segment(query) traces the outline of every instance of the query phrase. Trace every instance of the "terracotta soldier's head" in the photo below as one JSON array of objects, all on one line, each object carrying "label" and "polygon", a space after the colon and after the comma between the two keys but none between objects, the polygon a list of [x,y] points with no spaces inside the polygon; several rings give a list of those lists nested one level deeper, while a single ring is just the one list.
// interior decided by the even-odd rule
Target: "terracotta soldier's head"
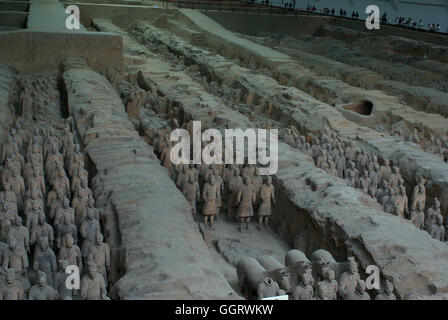
[{"label": "terracotta soldier's head", "polygon": [[335,278],[335,273],[332,269],[328,269],[325,274],[325,278],[329,281],[333,281]]},{"label": "terracotta soldier's head", "polygon": [[365,292],[366,288],[366,284],[364,280],[358,280],[357,283],[356,290],[359,294],[363,294]]},{"label": "terracotta soldier's head", "polygon": [[88,275],[93,279],[97,273],[97,268],[94,262],[93,261],[89,261],[87,264],[88,270]]},{"label": "terracotta soldier's head", "polygon": [[96,235],[96,243],[98,246],[102,244],[103,242],[103,235],[99,232],[97,232]]},{"label": "terracotta soldier's head", "polygon": [[21,217],[17,215],[14,220],[14,223],[16,227],[18,227],[22,226],[22,219]]},{"label": "terracotta soldier's head", "polygon": [[15,250],[17,246],[17,241],[15,237],[11,236],[9,236],[8,239],[9,248],[12,250]]},{"label": "terracotta soldier's head", "polygon": [[349,257],[348,259],[349,263],[349,272],[353,274],[357,273],[358,271],[358,267],[356,262],[353,257]]},{"label": "terracotta soldier's head", "polygon": [[8,268],[6,272],[6,280],[9,285],[13,284],[15,281],[15,270],[10,268]]},{"label": "terracotta soldier's head", "polygon": [[45,287],[46,285],[46,273],[39,270],[37,274],[38,282],[41,287]]},{"label": "terracotta soldier's head", "polygon": [[69,207],[69,200],[68,198],[64,198],[63,203],[63,208],[66,209]]},{"label": "terracotta soldier's head", "polygon": [[70,249],[73,247],[74,241],[73,236],[70,234],[66,234],[65,237],[65,246]]}]

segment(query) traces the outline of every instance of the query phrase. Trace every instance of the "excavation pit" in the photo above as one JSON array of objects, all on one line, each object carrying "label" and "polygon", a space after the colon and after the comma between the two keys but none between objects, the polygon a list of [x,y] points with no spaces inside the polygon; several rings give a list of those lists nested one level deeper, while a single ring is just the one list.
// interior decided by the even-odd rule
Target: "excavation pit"
[{"label": "excavation pit", "polygon": [[343,109],[352,111],[358,113],[358,114],[368,116],[372,114],[373,108],[373,103],[367,100],[361,100],[361,101],[357,103],[344,106]]}]

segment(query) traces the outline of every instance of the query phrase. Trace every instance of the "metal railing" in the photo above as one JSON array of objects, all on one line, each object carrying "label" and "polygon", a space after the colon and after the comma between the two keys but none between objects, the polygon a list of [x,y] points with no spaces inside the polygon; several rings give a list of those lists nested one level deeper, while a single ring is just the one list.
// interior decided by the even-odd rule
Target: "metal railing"
[{"label": "metal railing", "polygon": [[285,14],[292,15],[303,14],[310,13],[305,10],[288,8],[280,6],[272,5],[260,4],[242,1],[224,1],[202,0],[164,0],[164,2],[167,7],[171,4],[176,6],[178,8],[184,8],[206,10],[224,11],[237,12],[254,13],[263,14],[276,14],[285,15]]},{"label": "metal railing", "polygon": [[[187,8],[192,9],[222,11],[239,12],[260,14],[281,15],[290,15],[295,16],[299,15],[327,17],[332,17],[345,20],[362,22],[365,20],[347,16],[341,16],[337,14],[332,14],[315,11],[310,11],[305,8],[291,8],[282,6],[281,1],[269,1],[269,4],[263,4],[246,1],[237,1],[231,0],[227,1],[223,0],[219,1],[207,0],[163,0],[166,7],[167,7],[171,4],[179,8]],[[387,25],[387,26],[439,35],[448,35],[448,33],[438,32],[432,31],[425,29],[416,28],[404,25],[391,24],[387,22],[381,22],[382,25]]]}]

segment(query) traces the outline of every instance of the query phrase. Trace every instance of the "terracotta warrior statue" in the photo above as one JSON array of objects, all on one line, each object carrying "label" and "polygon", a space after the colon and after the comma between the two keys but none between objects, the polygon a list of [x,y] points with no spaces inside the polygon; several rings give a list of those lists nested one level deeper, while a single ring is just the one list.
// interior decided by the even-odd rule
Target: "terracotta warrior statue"
[{"label": "terracotta warrior statue", "polygon": [[396,298],[393,292],[394,288],[392,282],[391,282],[388,280],[385,281],[385,286],[383,292],[379,293],[375,298],[375,300],[396,300]]},{"label": "terracotta warrior statue", "polygon": [[196,183],[197,182],[199,182],[199,173],[197,169],[195,168],[193,164],[190,164],[189,167],[189,172],[192,172],[194,175]]},{"label": "terracotta warrior statue", "polygon": [[61,149],[67,149],[68,144],[71,142],[73,143],[74,141],[74,137],[70,130],[70,128],[68,125],[64,127],[64,129],[63,133],[61,136],[59,145],[63,148]]},{"label": "terracotta warrior statue", "polygon": [[49,207],[48,206],[49,209],[48,216],[50,220],[54,220],[54,218],[56,214],[57,211],[62,208],[65,200],[68,200],[61,188],[57,188],[56,192],[56,196],[52,201]]},{"label": "terracotta warrior statue", "polygon": [[433,224],[428,228],[428,232],[431,236],[431,237],[440,241],[444,241],[445,239],[445,228],[443,225],[443,216],[440,214],[436,214],[436,222]]},{"label": "terracotta warrior statue", "polygon": [[252,186],[250,177],[246,176],[244,178],[244,184],[240,188],[237,193],[236,198],[236,203],[238,206],[238,213],[237,215],[240,220],[240,226],[239,228],[240,232],[243,232],[243,224],[246,224],[245,230],[249,230],[249,224],[250,220],[253,215],[253,204],[255,204],[256,199],[256,195]]},{"label": "terracotta warrior statue", "polygon": [[94,262],[89,261],[87,265],[87,274],[82,277],[81,286],[81,297],[85,300],[108,300],[105,282],[102,275],[98,273],[97,268]]},{"label": "terracotta warrior statue", "polygon": [[65,212],[63,218],[63,222],[62,222],[58,225],[57,226],[57,238],[56,236],[57,243],[57,247],[61,249],[62,243],[62,239],[67,235],[71,235],[73,240],[76,245],[77,241],[77,228],[75,224],[71,222],[72,218],[69,212]]},{"label": "terracotta warrior statue", "polygon": [[388,189],[388,195],[382,198],[382,202],[381,203],[383,206],[385,212],[389,213],[393,213],[395,209],[395,202],[394,189],[390,187]]},{"label": "terracotta warrior statue", "polygon": [[[176,185],[181,191],[184,185],[185,184],[189,182],[189,178],[190,174],[187,164],[181,164],[180,167],[180,169],[176,177]],[[193,178],[194,180],[194,175]]]},{"label": "terracotta warrior statue", "polygon": [[48,152],[45,163],[45,167],[46,171],[51,171],[55,168],[57,164],[62,164],[63,162],[63,156],[59,151],[59,146],[56,144],[52,144],[51,148]]},{"label": "terracotta warrior statue", "polygon": [[213,228],[214,217],[217,213],[217,202],[220,197],[220,192],[219,187],[216,183],[216,179],[214,175],[212,175],[209,181],[204,184],[202,197],[204,202],[203,211],[204,220],[204,224],[207,228],[207,222],[210,221],[210,228]]},{"label": "terracotta warrior statue", "polygon": [[440,203],[437,197],[435,198],[434,199],[433,206],[427,209],[424,222],[425,229],[429,229],[430,226],[436,223],[436,216],[441,213],[440,207]]},{"label": "terracotta warrior statue", "polygon": [[22,225],[22,218],[19,216],[15,216],[13,223],[10,227],[8,233],[8,238],[11,237],[15,238],[17,242],[17,245],[23,248],[29,255],[30,251],[30,246],[29,231],[26,227]]},{"label": "terracotta warrior statue", "polygon": [[5,281],[2,281],[0,285],[0,300],[24,300],[24,291],[22,287],[22,284],[17,281],[16,282],[15,274],[15,270],[13,269],[7,269],[6,272],[6,277]]},{"label": "terracotta warrior statue", "polygon": [[[230,182],[230,180],[234,175],[234,168],[233,166],[228,164],[225,168],[224,168],[222,177],[224,182],[225,186],[228,186]],[[225,192],[225,199],[227,199],[227,192]]]},{"label": "terracotta warrior statue", "polygon": [[40,239],[39,245],[35,248],[33,260],[33,269],[36,271],[41,270],[47,274],[47,279],[48,283],[52,286],[53,282],[53,276],[57,269],[56,257],[53,251],[49,246],[48,238],[42,236]]},{"label": "terracotta warrior statue", "polygon": [[24,248],[17,245],[17,240],[13,237],[9,237],[8,242],[8,247],[4,249],[2,257],[2,267],[5,269],[10,268],[14,270],[16,274],[15,277],[22,285],[22,286],[25,291],[29,289],[30,285],[27,274],[29,263],[27,254]]},{"label": "terracotta warrior statue", "polygon": [[29,190],[32,186],[39,191],[41,199],[42,198],[46,195],[46,190],[44,178],[40,175],[40,171],[37,167],[33,169],[33,174],[27,181],[27,185]]},{"label": "terracotta warrior statue", "polygon": [[366,170],[364,170],[359,180],[358,184],[359,190],[360,188],[363,193],[367,193],[369,188],[370,182],[368,175],[368,171]]},{"label": "terracotta warrior statue", "polygon": [[77,145],[76,143],[74,152],[70,155],[69,156],[66,160],[69,175],[72,177],[77,173],[84,168],[83,154],[80,151],[80,147],[78,143]]},{"label": "terracotta warrior statue", "polygon": [[406,195],[406,190],[404,186],[400,186],[399,190],[399,194],[395,197],[395,214],[400,217],[403,218],[407,217],[409,213],[408,204],[408,198]]},{"label": "terracotta warrior statue", "polygon": [[95,239],[97,232],[101,232],[101,227],[100,229],[99,221],[95,218],[95,214],[93,210],[87,210],[87,216],[81,224],[80,231],[81,236],[83,240],[81,247],[81,251],[84,265],[86,264],[89,252],[90,246],[95,243]]},{"label": "terracotta warrior statue", "polygon": [[5,191],[0,192],[0,201],[3,201],[15,204],[16,205],[17,205],[17,201],[15,193],[11,190],[11,187],[9,183],[5,182],[3,186],[3,190]]},{"label": "terracotta warrior statue", "polygon": [[347,176],[345,180],[345,183],[349,186],[355,188],[356,186],[356,178],[354,176],[354,171],[352,170],[347,170]]},{"label": "terracotta warrior statue", "polygon": [[370,296],[369,295],[366,291],[366,285],[364,280],[358,280],[357,284],[356,289],[355,291],[350,293],[345,296],[344,300],[370,300]]},{"label": "terracotta warrior statue", "polygon": [[32,158],[27,162],[26,163],[23,172],[23,176],[26,181],[33,175],[33,171],[36,169],[38,170],[40,175],[42,176],[44,172],[43,167],[43,166],[39,161],[37,158],[32,155]]},{"label": "terracotta warrior statue", "polygon": [[189,203],[191,212],[194,216],[196,213],[196,203],[200,198],[200,190],[198,182],[196,182],[194,174],[195,173],[189,172],[188,177],[189,177],[188,181],[187,181],[182,184],[182,188],[181,190],[185,197]]},{"label": "terracotta warrior statue", "polygon": [[78,168],[73,174],[71,189],[72,194],[74,195],[79,192],[80,186],[84,189],[88,189],[88,173],[83,167],[85,162],[81,161],[78,164]]},{"label": "terracotta warrior statue", "polygon": [[337,177],[338,174],[336,169],[335,166],[334,162],[331,160],[328,161],[329,164],[329,168],[327,169],[327,173],[335,177]]},{"label": "terracotta warrior statue", "polygon": [[160,158],[161,163],[168,171],[171,176],[173,173],[173,166],[172,164],[170,155],[172,147],[172,142],[168,140],[166,143],[167,144],[165,148],[162,151]]},{"label": "terracotta warrior statue", "polygon": [[260,192],[261,188],[263,184],[263,179],[261,175],[260,174],[260,168],[257,167],[251,180],[251,182],[254,187],[257,199],[257,201],[259,200]]},{"label": "terracotta warrior statue", "polygon": [[40,208],[37,203],[33,203],[32,206],[31,210],[28,211],[26,216],[25,219],[25,223],[26,227],[28,230],[32,230],[33,227],[38,224],[38,219],[40,211],[41,212],[43,212]]},{"label": "terracotta warrior statue", "polygon": [[16,154],[18,151],[18,147],[16,143],[14,142],[13,137],[12,135],[8,135],[7,142],[2,145],[1,153],[0,162],[2,165],[5,161],[5,160]]},{"label": "terracotta warrior statue", "polygon": [[379,163],[377,157],[378,156],[372,155],[371,160],[369,162],[368,166],[368,170],[370,171],[374,170],[374,169],[377,164],[379,168]]},{"label": "terracotta warrior statue", "polygon": [[103,235],[98,232],[96,236],[96,241],[94,245],[90,246],[88,258],[89,260],[94,262],[96,266],[98,271],[103,277],[106,284],[108,283],[108,274],[110,274],[110,250],[109,245],[103,242]]},{"label": "terracotta warrior statue", "polygon": [[30,192],[30,197],[25,200],[24,211],[25,216],[27,216],[29,211],[32,210],[33,207],[37,207],[38,209],[43,211],[45,209],[44,205],[43,200],[39,197],[40,191],[39,191],[35,189],[31,189]]},{"label": "terracotta warrior statue", "polygon": [[383,198],[388,196],[389,192],[388,183],[386,180],[383,180],[381,188],[378,189],[375,194],[375,198],[377,199],[377,202],[381,204]]},{"label": "terracotta warrior statue", "polygon": [[62,162],[56,159],[54,159],[51,163],[51,167],[46,166],[45,171],[46,179],[47,181],[51,181],[59,183],[59,182],[56,178],[58,177],[60,173],[59,172],[61,169],[64,170],[63,167]]},{"label": "terracotta warrior statue", "polygon": [[361,148],[361,150],[356,159],[357,169],[360,171],[358,172],[362,172],[367,169],[368,165],[368,157],[364,150],[364,149]]},{"label": "terracotta warrior statue", "polygon": [[12,176],[8,177],[6,182],[10,184],[11,188],[15,195],[17,200],[17,204],[19,211],[23,211],[23,207],[25,192],[25,185],[24,180],[19,174],[18,168],[14,168],[12,172]]},{"label": "terracotta warrior statue", "polygon": [[326,286],[324,282],[320,281],[321,282],[317,282],[316,287],[316,291],[315,296],[313,300],[330,300],[327,294]]},{"label": "terracotta warrior statue", "polygon": [[70,155],[74,153],[75,149],[75,145],[73,141],[70,141],[65,148],[62,149],[62,154],[65,159],[65,167],[68,167],[68,159],[70,156]]},{"label": "terracotta warrior statue", "polygon": [[299,283],[298,284],[295,288],[292,294],[292,300],[312,300],[313,296],[312,275],[308,272],[304,272],[300,274],[298,279]]},{"label": "terracotta warrior statue", "polygon": [[347,167],[350,161],[354,162],[356,159],[356,153],[355,142],[352,140],[350,140],[346,145],[344,154],[345,154],[347,165]]},{"label": "terracotta warrior statue", "polygon": [[346,169],[346,165],[347,163],[344,154],[343,150],[339,150],[339,152],[334,161],[335,167],[337,171],[337,176],[342,179],[344,179],[344,173]]},{"label": "terracotta warrior statue", "polygon": [[369,172],[369,181],[370,179],[369,192],[367,193],[373,197],[375,197],[376,192],[377,192],[380,181],[379,167],[380,166],[376,163],[373,168],[374,169]]},{"label": "terracotta warrior statue", "polygon": [[13,170],[15,169],[20,170],[14,164],[14,163],[11,158],[8,158],[5,163],[4,167],[1,174],[1,182],[4,187],[5,183],[8,183],[8,179],[13,176]]},{"label": "terracotta warrior statue", "polygon": [[417,202],[421,202],[424,209],[425,206],[426,200],[426,194],[424,185],[421,183],[419,183],[414,189],[410,210],[415,210],[417,206]]},{"label": "terracotta warrior statue", "polygon": [[58,172],[58,176],[55,177],[55,181],[57,182],[59,186],[67,197],[68,197],[71,195],[70,188],[70,183],[63,169],[64,168],[60,168]]},{"label": "terracotta warrior statue", "polygon": [[71,265],[75,265],[80,269],[78,270],[82,270],[82,262],[81,251],[80,249],[74,242],[73,236],[70,234],[66,234],[61,242],[61,247],[59,251],[57,259],[60,260],[67,260],[68,264]]},{"label": "terracotta warrior statue", "polygon": [[59,150],[59,143],[57,138],[56,137],[56,133],[52,130],[51,129],[44,143],[43,150],[43,156],[47,159],[52,153],[60,151]]},{"label": "terracotta warrior statue", "polygon": [[350,172],[354,175],[352,175],[355,181],[357,181],[359,177],[359,171],[356,166],[354,162],[353,161],[349,161],[345,174],[346,172],[347,176],[351,173]]},{"label": "terracotta warrior statue", "polygon": [[318,281],[322,281],[327,278],[327,273],[330,269],[330,265],[329,262],[321,258],[315,266],[315,271],[317,272],[316,276],[316,280]]},{"label": "terracotta warrior statue", "polygon": [[228,206],[227,220],[229,220],[234,217],[234,211],[237,206],[236,201],[238,191],[243,184],[243,180],[241,176],[240,175],[240,171],[238,168],[234,168],[232,179],[231,177],[230,180],[228,187],[228,195],[227,208]]},{"label": "terracotta warrior statue", "polygon": [[64,221],[66,215],[68,215],[70,220],[70,223],[74,224],[75,220],[74,211],[69,205],[69,202],[68,198],[64,198],[63,202],[62,203],[62,207],[58,208],[56,211],[53,221],[53,226],[57,229],[59,225],[61,225]]},{"label": "terracotta warrior statue", "polygon": [[216,187],[218,190],[218,197],[216,203],[217,201],[217,211],[216,218],[218,217],[222,206],[222,197],[224,190],[224,182],[222,178],[219,173],[219,169],[218,168],[214,168],[213,171],[213,175],[215,176],[216,180],[215,185],[216,183]]},{"label": "terracotta warrior statue", "polygon": [[344,299],[347,294],[355,292],[358,280],[360,280],[360,276],[359,276],[357,264],[353,257],[349,257],[348,259],[349,265],[349,270],[345,272],[340,276],[338,294],[341,299]]},{"label": "terracotta warrior statue", "polygon": [[53,229],[46,221],[45,215],[42,211],[38,213],[38,223],[31,228],[30,238],[30,242],[32,246],[36,245],[41,237],[45,237],[48,239],[50,247],[53,247],[54,238],[54,234]]},{"label": "terracotta warrior statue", "polygon": [[46,273],[38,270],[37,275],[37,283],[33,286],[30,288],[29,295],[29,300],[56,300],[57,298],[57,291],[47,284]]},{"label": "terracotta warrior statue", "polygon": [[7,242],[8,238],[8,234],[11,227],[14,223],[15,218],[17,215],[15,211],[13,211],[13,204],[6,202],[1,202],[0,205],[0,241]]},{"label": "terracotta warrior statue", "polygon": [[59,260],[58,263],[59,263],[59,267],[57,273],[55,274],[54,281],[53,285],[55,290],[57,291],[59,300],[72,300],[73,295],[73,291],[72,290],[67,288],[66,281],[70,274],[66,273],[66,269],[69,265],[68,261],[66,260]]},{"label": "terracotta warrior statue", "polygon": [[[57,196],[57,190],[59,189],[61,190],[60,192],[62,193],[62,189],[60,189],[57,183],[57,182],[52,181],[50,184],[52,187],[51,191],[47,194],[46,201],[46,207],[49,208],[50,208],[53,201]],[[62,196],[61,199],[62,201]]]},{"label": "terracotta warrior statue", "polygon": [[393,188],[397,187],[398,186],[398,182],[400,178],[402,178],[400,173],[399,171],[399,167],[395,166],[393,168],[393,173],[390,175],[389,180],[389,186]]},{"label": "terracotta warrior statue", "polygon": [[200,180],[202,183],[203,186],[206,182],[209,182],[210,178],[213,174],[213,172],[212,168],[208,165],[204,163],[202,163],[199,168]]},{"label": "terracotta warrior statue", "polygon": [[325,298],[326,296],[328,300],[337,300],[338,288],[338,283],[335,279],[335,273],[332,269],[328,269],[325,273],[325,279],[321,283],[324,287],[325,294],[324,292]]},{"label": "terracotta warrior statue", "polygon": [[411,221],[418,229],[423,230],[425,229],[424,220],[425,222],[425,215],[423,211],[423,204],[420,202],[419,202],[415,211],[411,211],[409,219],[411,220]]},{"label": "terracotta warrior statue", "polygon": [[260,199],[260,203],[258,207],[258,222],[259,226],[258,227],[261,232],[263,223],[264,222],[266,230],[268,227],[268,221],[271,214],[271,201],[275,205],[274,187],[272,184],[272,180],[271,176],[267,176],[266,183],[262,185],[259,194]]},{"label": "terracotta warrior statue", "polygon": [[257,290],[258,296],[258,300],[262,300],[264,298],[278,296],[283,295],[285,294],[284,290],[280,289],[278,284],[271,278],[270,277],[266,277],[258,286]]},{"label": "terracotta warrior statue", "polygon": [[392,173],[392,169],[390,166],[390,161],[387,159],[384,160],[384,165],[380,167],[380,172],[379,170],[380,175],[380,179],[381,181],[385,180],[389,181],[389,178]]}]

